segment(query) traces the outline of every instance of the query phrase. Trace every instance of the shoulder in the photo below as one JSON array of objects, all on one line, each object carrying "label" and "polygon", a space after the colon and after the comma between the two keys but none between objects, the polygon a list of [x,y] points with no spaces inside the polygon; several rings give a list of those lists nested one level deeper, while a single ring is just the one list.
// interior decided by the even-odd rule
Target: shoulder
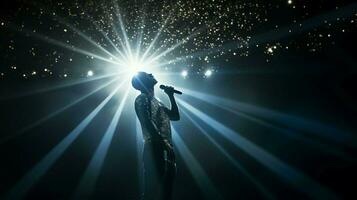
[{"label": "shoulder", "polygon": [[135,100],[135,104],[137,105],[139,104],[143,104],[148,102],[149,98],[147,94],[141,93],[143,94],[138,95]]}]

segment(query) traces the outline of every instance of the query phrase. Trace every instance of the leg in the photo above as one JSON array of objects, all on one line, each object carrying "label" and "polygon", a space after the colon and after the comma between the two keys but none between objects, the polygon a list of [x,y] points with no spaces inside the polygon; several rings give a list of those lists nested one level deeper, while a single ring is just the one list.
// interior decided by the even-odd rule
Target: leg
[{"label": "leg", "polygon": [[165,162],[163,155],[163,149],[161,143],[150,143],[145,145],[143,158],[144,164],[144,199],[147,200],[160,200],[162,199],[163,187],[163,182]]},{"label": "leg", "polygon": [[175,156],[174,152],[172,148],[168,147],[165,151],[167,152],[166,155],[167,155],[165,159],[165,171],[163,183],[163,191],[164,191],[163,195],[163,199],[167,200],[171,200],[172,198],[173,189],[175,174],[176,176],[176,165]]}]

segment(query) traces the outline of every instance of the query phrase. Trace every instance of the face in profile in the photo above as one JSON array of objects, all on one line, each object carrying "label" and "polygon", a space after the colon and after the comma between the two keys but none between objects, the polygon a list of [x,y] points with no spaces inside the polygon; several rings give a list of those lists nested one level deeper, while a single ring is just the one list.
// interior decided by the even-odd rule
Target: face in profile
[{"label": "face in profile", "polygon": [[150,82],[152,85],[153,86],[158,83],[157,82],[157,81],[151,73],[149,74],[144,72],[147,80],[149,84]]},{"label": "face in profile", "polygon": [[134,87],[135,88],[139,90],[146,90],[152,88],[156,83],[157,85],[157,80],[155,79],[153,75],[145,72],[138,72],[136,76],[135,74],[135,77],[133,77],[132,83]]},{"label": "face in profile", "polygon": [[157,82],[157,81],[151,73],[150,74],[145,72],[139,72],[137,76],[139,76],[145,86],[150,87],[154,86]]}]

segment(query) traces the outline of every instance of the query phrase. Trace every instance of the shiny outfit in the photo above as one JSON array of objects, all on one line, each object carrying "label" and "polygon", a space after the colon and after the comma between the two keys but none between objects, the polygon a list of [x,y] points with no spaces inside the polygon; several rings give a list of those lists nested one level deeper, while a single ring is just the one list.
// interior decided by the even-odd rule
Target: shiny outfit
[{"label": "shiny outfit", "polygon": [[[171,200],[173,183],[176,171],[175,155],[173,149],[171,133],[170,119],[168,115],[168,109],[163,104],[153,97],[152,97],[147,94],[142,93],[135,99],[135,109],[142,127],[143,137],[145,142],[143,155],[144,167],[144,200]],[[155,129],[154,133],[149,131],[148,127],[146,126],[147,122],[151,122]]]}]

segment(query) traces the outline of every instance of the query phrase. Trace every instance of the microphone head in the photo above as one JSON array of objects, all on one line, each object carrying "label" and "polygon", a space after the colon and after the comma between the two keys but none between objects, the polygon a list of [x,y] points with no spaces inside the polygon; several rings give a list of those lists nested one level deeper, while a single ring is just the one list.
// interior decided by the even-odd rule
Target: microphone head
[{"label": "microphone head", "polygon": [[159,88],[161,89],[165,89],[167,87],[164,85],[160,85]]}]

